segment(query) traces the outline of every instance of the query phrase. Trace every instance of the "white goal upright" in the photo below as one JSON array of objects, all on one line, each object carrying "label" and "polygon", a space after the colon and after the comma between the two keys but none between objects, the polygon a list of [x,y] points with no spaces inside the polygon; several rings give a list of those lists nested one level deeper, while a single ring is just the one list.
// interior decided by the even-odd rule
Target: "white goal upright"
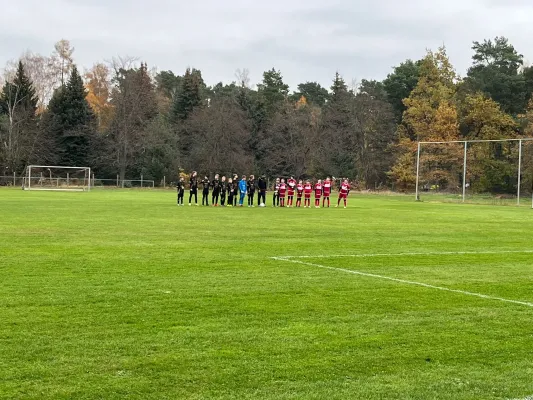
[{"label": "white goal upright", "polygon": [[[466,201],[467,189],[477,193],[484,191],[490,194],[493,187],[498,186],[496,193],[510,193],[514,190],[518,206],[520,202],[522,185],[527,184],[526,191],[531,190],[533,209],[533,138],[510,138],[502,139],[439,141],[419,141],[417,145],[415,194],[416,200],[420,200],[421,183],[424,183],[423,191],[441,187],[441,181],[448,187],[448,191],[452,187],[457,188],[464,203]],[[495,186],[495,182],[505,183]]]},{"label": "white goal upright", "polygon": [[90,191],[91,187],[91,167],[61,166],[49,166],[31,165],[26,167],[22,189],[27,190],[69,191]]}]

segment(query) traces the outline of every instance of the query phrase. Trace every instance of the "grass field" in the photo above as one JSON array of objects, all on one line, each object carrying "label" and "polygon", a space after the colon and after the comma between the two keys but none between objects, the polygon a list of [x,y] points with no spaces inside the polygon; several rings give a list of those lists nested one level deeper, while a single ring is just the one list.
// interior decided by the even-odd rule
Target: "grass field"
[{"label": "grass field", "polygon": [[526,208],[430,203],[417,203],[406,197],[351,196],[348,209],[231,209],[176,206],[173,191],[97,191],[86,193],[26,192],[2,188],[0,198],[0,399],[492,399],[525,398],[533,392],[533,210]]}]

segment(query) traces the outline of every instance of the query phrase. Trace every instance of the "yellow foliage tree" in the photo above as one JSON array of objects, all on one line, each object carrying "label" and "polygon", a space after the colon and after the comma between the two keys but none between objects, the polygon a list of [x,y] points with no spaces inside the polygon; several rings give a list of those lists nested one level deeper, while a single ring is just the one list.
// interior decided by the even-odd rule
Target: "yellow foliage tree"
[{"label": "yellow foliage tree", "polygon": [[86,98],[94,113],[97,119],[98,129],[101,133],[106,130],[112,118],[112,107],[110,103],[111,86],[109,76],[109,69],[105,64],[97,63],[85,74],[86,88],[88,93]]},{"label": "yellow foliage tree", "polygon": [[480,93],[467,96],[464,102],[464,114],[463,123],[467,130],[467,137],[470,139],[492,139],[513,138],[517,137],[518,126],[513,118],[501,110],[499,104],[493,100]]},{"label": "yellow foliage tree", "polygon": [[[408,98],[404,100],[404,104],[407,108],[403,114],[402,123],[407,129],[410,137],[418,141],[428,141],[432,136],[434,141],[439,138],[435,137],[434,126],[436,121],[437,113],[441,104],[446,103],[452,108],[455,107],[453,103],[456,90],[456,75],[447,57],[445,48],[440,48],[437,53],[429,52],[423,60],[420,67],[420,77],[417,85],[413,90]],[[455,130],[445,135],[448,137],[458,136],[458,125],[456,125]]]},{"label": "yellow foliage tree", "polygon": [[[514,142],[493,142],[489,143],[469,143],[468,160],[468,179],[475,191],[482,192],[493,192],[512,193],[516,191],[515,184],[516,180],[515,176],[518,159],[518,144]],[[518,138],[518,124],[511,116],[502,111],[499,104],[480,93],[466,96],[463,106],[463,115],[462,123],[468,139],[489,140],[511,138]]]},{"label": "yellow foliage tree", "polygon": [[296,103],[296,108],[299,109],[308,105],[307,100],[305,96],[303,94],[298,101]]},{"label": "yellow foliage tree", "polygon": [[[457,76],[449,60],[444,46],[435,53],[429,51],[420,66],[420,75],[418,83],[404,103],[407,108],[403,114],[402,123],[399,127],[400,143],[398,147],[398,158],[389,175],[393,178],[400,188],[407,189],[415,183],[416,150],[418,141],[448,141],[459,140],[459,129],[458,116],[455,99]],[[458,178],[459,159],[461,152],[459,145],[450,144],[448,145],[426,145],[420,159],[422,181],[429,186],[448,187],[455,185]]]},{"label": "yellow foliage tree", "polygon": [[[528,182],[525,184],[530,186],[525,186],[533,189],[533,141],[526,141],[522,143],[524,144],[523,153],[525,156],[523,160],[524,182]],[[530,138],[533,137],[533,97],[529,102],[527,107],[525,116],[527,123],[524,132],[525,136]]]},{"label": "yellow foliage tree", "polygon": [[451,189],[458,187],[462,166],[463,152],[463,148],[462,144],[451,142],[459,140],[459,132],[458,115],[454,104],[443,101],[436,110],[433,123],[430,127],[431,130],[426,139],[427,141],[450,142],[446,144],[431,145],[427,144],[420,157],[421,173],[421,177],[423,182],[430,187],[435,187]]},{"label": "yellow foliage tree", "polygon": [[526,114],[526,118],[527,124],[524,132],[526,136],[531,137],[533,137],[533,97],[529,102],[527,107]]},{"label": "yellow foliage tree", "polygon": [[[397,146],[397,156],[395,164],[392,167],[388,174],[394,181],[398,190],[405,190],[415,185],[416,179],[414,166],[416,149],[416,144],[408,138],[404,137],[401,137]],[[400,129],[404,127],[400,127]]]}]

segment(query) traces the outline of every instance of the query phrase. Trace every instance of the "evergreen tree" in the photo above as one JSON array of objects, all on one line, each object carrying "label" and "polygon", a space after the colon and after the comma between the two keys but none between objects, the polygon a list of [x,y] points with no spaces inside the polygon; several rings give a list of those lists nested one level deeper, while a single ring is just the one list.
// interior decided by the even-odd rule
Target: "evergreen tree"
[{"label": "evergreen tree", "polygon": [[32,82],[26,74],[23,64],[19,61],[16,73],[12,81],[6,83],[0,95],[0,116],[2,115],[3,124],[0,128],[0,165],[4,173],[20,172],[25,164],[31,159],[36,148],[33,144],[36,138],[37,130],[36,112],[38,100]]},{"label": "evergreen tree", "polygon": [[260,146],[261,136],[266,131],[269,120],[267,113],[267,109],[263,97],[256,91],[250,89],[242,85],[239,89],[236,96],[236,101],[239,106],[245,113],[246,117],[249,121],[249,125],[251,130],[251,134],[249,138],[249,146],[252,152],[254,163],[264,170],[267,170],[263,167],[268,163],[268,155],[261,149],[265,146]]},{"label": "evergreen tree", "polygon": [[201,71],[188,68],[185,73],[185,74],[181,80],[177,94],[174,99],[173,106],[171,112],[171,119],[175,122],[181,122],[186,120],[196,107],[198,107],[202,105],[204,101],[204,92],[206,87],[201,74]]},{"label": "evergreen tree", "polygon": [[416,86],[418,82],[420,65],[422,60],[415,62],[409,59],[394,68],[393,72],[387,76],[387,77],[383,82],[385,90],[387,93],[388,100],[393,107],[398,121],[401,121],[402,115],[406,108],[403,102],[404,99],[408,98],[411,92]]},{"label": "evergreen tree", "polygon": [[526,107],[528,97],[525,75],[520,73],[523,63],[523,56],[516,51],[506,38],[502,37],[497,37],[493,40],[486,40],[482,43],[478,42],[474,42],[472,48],[475,52],[473,56],[473,66],[469,69],[464,83],[471,92],[482,91],[501,105],[503,111],[515,115],[523,113]]},{"label": "evergreen tree", "polygon": [[291,99],[295,102],[300,100],[304,96],[308,104],[313,106],[322,107],[326,104],[329,99],[329,94],[326,88],[323,88],[319,83],[315,82],[306,82],[298,85],[298,90],[291,95]]},{"label": "evergreen tree", "polygon": [[224,97],[229,98],[237,98],[238,95],[241,88],[237,86],[234,81],[230,85],[226,85],[220,82],[215,85],[206,89],[207,94],[210,102],[211,102],[216,98],[220,98]]},{"label": "evergreen tree", "polygon": [[348,89],[346,84],[339,72],[336,72],[334,80],[331,87],[331,94],[330,98],[332,102],[337,102],[345,100],[348,95]]},{"label": "evergreen tree", "polygon": [[71,166],[85,166],[90,165],[91,158],[90,153],[91,140],[95,129],[95,122],[94,115],[89,104],[86,99],[87,93],[82,79],[74,65],[68,83],[56,90],[49,104],[44,123],[45,128],[54,140],[56,155],[53,160],[60,165]]},{"label": "evergreen tree", "polygon": [[318,162],[317,172],[328,175],[343,176],[348,176],[352,177],[356,175],[354,155],[354,136],[352,110],[353,93],[349,92],[346,83],[337,71],[331,87],[330,100],[323,109],[323,116],[321,120],[320,137],[319,141],[321,151],[318,153],[321,158]]},{"label": "evergreen tree", "polygon": [[23,63],[19,60],[16,73],[12,81],[6,83],[0,95],[0,112],[7,114],[9,113],[9,108],[12,104],[18,106],[34,115],[37,109],[37,103],[38,101],[33,84],[28,76],[26,75]]},{"label": "evergreen tree", "polygon": [[181,85],[182,76],[176,75],[171,71],[162,71],[155,76],[156,86],[156,90],[167,98],[171,100],[175,98]]},{"label": "evergreen tree", "polygon": [[526,109],[526,113],[529,109],[529,103],[530,101],[533,97],[533,67],[529,66],[522,71],[522,73],[525,83],[525,92],[527,105]]},{"label": "evergreen tree", "polygon": [[187,125],[187,121],[195,110],[199,109],[206,103],[205,99],[206,87],[201,74],[201,71],[188,68],[181,80],[177,94],[175,96],[170,115],[170,119],[176,130],[178,138],[180,151],[182,155],[187,156],[189,155],[194,138],[193,139],[194,132]]},{"label": "evergreen tree", "polygon": [[278,71],[273,68],[272,69],[263,73],[263,79],[261,84],[258,84],[258,91],[264,102],[268,114],[272,115],[282,107],[283,103],[287,98],[289,90],[289,86],[283,82],[283,78],[280,71]]}]

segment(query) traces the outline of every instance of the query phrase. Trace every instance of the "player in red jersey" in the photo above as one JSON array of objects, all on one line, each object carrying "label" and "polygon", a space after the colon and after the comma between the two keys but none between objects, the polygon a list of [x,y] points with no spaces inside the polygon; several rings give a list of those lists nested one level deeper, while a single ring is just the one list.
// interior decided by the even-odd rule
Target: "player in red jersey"
[{"label": "player in red jersey", "polygon": [[332,183],[330,177],[328,177],[324,183],[323,186],[323,195],[322,206],[325,207],[326,199],[327,201],[327,206],[329,209],[330,205],[330,198],[332,187]]},{"label": "player in red jersey", "polygon": [[322,195],[323,188],[322,181],[320,180],[318,180],[314,187],[315,197],[315,208],[320,208],[320,199]]},{"label": "player in red jersey", "polygon": [[313,191],[313,186],[309,180],[307,180],[305,185],[304,186],[304,208],[310,208],[310,203],[311,195]]},{"label": "player in red jersey", "polygon": [[338,207],[340,204],[341,199],[343,199],[344,203],[344,208],[346,208],[347,204],[347,197],[350,190],[350,186],[348,181],[346,178],[341,185],[339,192],[339,194],[338,203],[336,207]]},{"label": "player in red jersey", "polygon": [[288,191],[288,207],[292,207],[293,203],[294,193],[295,195],[296,184],[296,180],[291,175],[291,178],[287,181]]},{"label": "player in red jersey", "polygon": [[287,184],[286,184],[284,179],[281,179],[281,182],[279,187],[279,191],[280,207],[285,207],[285,200],[287,189]]},{"label": "player in red jersey", "polygon": [[302,196],[304,192],[304,187],[302,179],[301,181],[300,179],[298,183],[296,186],[297,198],[296,207],[301,208]]}]

